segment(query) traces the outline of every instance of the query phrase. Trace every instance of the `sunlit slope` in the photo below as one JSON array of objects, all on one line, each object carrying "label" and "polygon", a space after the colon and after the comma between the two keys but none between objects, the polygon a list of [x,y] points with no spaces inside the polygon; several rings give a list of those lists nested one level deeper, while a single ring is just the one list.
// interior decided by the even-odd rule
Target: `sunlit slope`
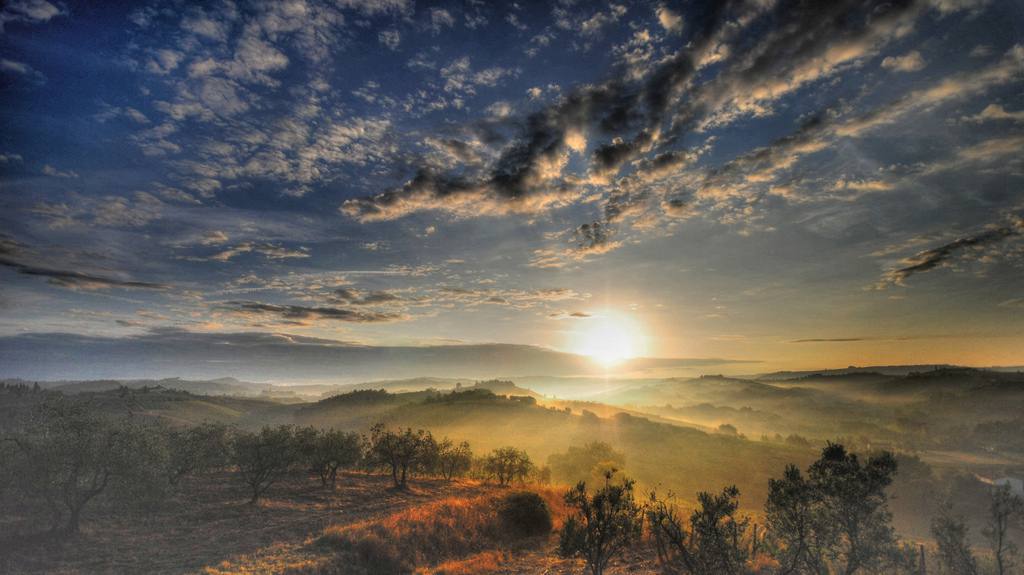
[{"label": "sunlit slope", "polygon": [[[779,475],[787,463],[804,464],[813,458],[814,450],[789,446],[756,442],[653,421],[623,413],[607,419],[589,413],[544,407],[529,399],[495,396],[482,393],[466,393],[405,402],[401,396],[379,395],[377,405],[358,410],[337,400],[327,400],[296,412],[296,421],[353,429],[363,428],[374,418],[390,425],[429,429],[435,434],[470,442],[477,454],[508,444],[527,450],[535,463],[544,464],[550,455],[594,441],[604,441],[627,454],[625,472],[634,477],[645,487],[662,486],[689,500],[697,490],[716,490],[727,484],[738,484],[748,505],[758,508],[765,495],[768,477]],[[376,417],[367,417],[367,410],[372,410]]]}]

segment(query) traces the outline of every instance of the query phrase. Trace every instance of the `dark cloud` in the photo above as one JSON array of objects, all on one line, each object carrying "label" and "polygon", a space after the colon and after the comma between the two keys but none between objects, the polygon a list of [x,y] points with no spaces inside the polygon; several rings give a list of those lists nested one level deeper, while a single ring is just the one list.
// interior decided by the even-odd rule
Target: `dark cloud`
[{"label": "dark cloud", "polygon": [[228,301],[218,305],[219,309],[244,314],[266,314],[279,315],[283,320],[298,321],[318,320],[318,319],[360,323],[374,323],[396,321],[407,318],[402,314],[328,307],[312,307],[292,305],[281,305],[250,301]]},{"label": "dark cloud", "polygon": [[875,288],[882,289],[892,285],[905,285],[905,281],[911,276],[915,274],[928,272],[938,267],[947,265],[956,258],[977,249],[1001,243],[1014,236],[1019,236],[1024,228],[1024,219],[1009,225],[994,227],[973,235],[962,237],[943,245],[920,252],[902,261],[902,267],[886,271]]},{"label": "dark cloud", "polygon": [[840,343],[857,342],[870,341],[874,338],[850,337],[852,338],[815,338],[799,339],[791,341],[790,343]]},{"label": "dark cloud", "polygon": [[403,301],[402,298],[390,292],[384,291],[372,291],[365,293],[354,289],[342,287],[334,290],[334,298],[340,302],[349,305],[378,305],[389,304]]},{"label": "dark cloud", "polygon": [[169,289],[170,285],[138,281],[124,280],[72,270],[58,269],[43,266],[31,263],[26,263],[22,260],[31,255],[22,245],[8,238],[0,238],[0,265],[14,270],[23,275],[47,278],[51,284],[72,289],[96,289],[113,288],[162,290]]},{"label": "dark cloud", "polygon": [[440,209],[459,211],[459,205],[470,198],[493,205],[477,212],[483,214],[505,211],[535,211],[547,207],[559,199],[575,195],[573,187],[560,180],[561,166],[567,153],[570,134],[585,133],[592,129],[615,138],[595,151],[595,162],[598,172],[614,172],[628,159],[649,148],[654,140],[654,132],[663,119],[670,103],[696,69],[694,60],[700,58],[716,33],[745,2],[711,2],[714,8],[703,10],[694,16],[693,33],[686,48],[657,66],[645,82],[629,83],[616,79],[576,90],[558,103],[529,115],[521,122],[519,137],[507,147],[484,175],[471,179],[432,173],[423,167],[410,182],[398,189],[367,198],[347,200],[341,208],[344,213],[361,221],[393,219],[417,210]]}]

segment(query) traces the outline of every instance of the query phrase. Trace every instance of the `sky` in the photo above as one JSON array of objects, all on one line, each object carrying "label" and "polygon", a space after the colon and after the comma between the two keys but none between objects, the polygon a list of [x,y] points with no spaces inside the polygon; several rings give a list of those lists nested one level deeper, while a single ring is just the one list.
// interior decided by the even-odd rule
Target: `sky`
[{"label": "sky", "polygon": [[[138,349],[171,349],[161,373],[229,374],[252,342],[280,368],[308,362],[309,347],[375,353],[406,365],[421,354],[538,348],[587,355],[607,371],[633,357],[668,358],[702,371],[731,373],[879,364],[1022,365],[1024,349],[1024,3],[976,0],[647,2],[415,2],[407,0],[92,2],[8,0],[0,13],[0,369],[16,376],[71,376],[84,360],[106,376],[145,374]],[[506,353],[497,364],[534,372],[547,365]]]}]

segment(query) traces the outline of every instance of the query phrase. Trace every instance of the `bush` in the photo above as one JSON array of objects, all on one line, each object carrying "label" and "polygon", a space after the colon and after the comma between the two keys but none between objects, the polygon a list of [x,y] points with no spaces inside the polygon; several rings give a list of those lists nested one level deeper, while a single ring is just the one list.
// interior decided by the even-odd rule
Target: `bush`
[{"label": "bush", "polygon": [[511,492],[500,501],[498,509],[498,519],[503,528],[514,535],[524,537],[546,535],[551,532],[553,526],[551,512],[547,504],[541,496],[535,492]]}]

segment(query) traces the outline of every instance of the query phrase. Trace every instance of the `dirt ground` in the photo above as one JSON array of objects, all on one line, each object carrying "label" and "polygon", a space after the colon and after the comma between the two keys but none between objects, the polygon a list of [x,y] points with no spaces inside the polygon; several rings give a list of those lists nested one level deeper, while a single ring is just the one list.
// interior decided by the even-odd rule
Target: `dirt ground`
[{"label": "dirt ground", "polygon": [[[378,518],[444,497],[479,496],[501,488],[470,481],[417,480],[407,492],[392,489],[389,476],[355,473],[342,476],[334,490],[324,488],[312,477],[294,476],[273,486],[257,506],[250,505],[245,490],[236,477],[226,473],[192,481],[171,500],[153,510],[129,513],[101,505],[86,510],[79,536],[56,539],[37,530],[28,534],[7,516],[0,531],[0,574],[171,574],[200,573],[208,575],[283,573],[293,571],[314,571],[324,561],[324,551],[309,543],[327,527]],[[487,572],[507,574],[520,573],[583,574],[583,563],[555,556],[556,539],[554,535],[538,548],[498,553]],[[638,556],[625,558],[610,570],[611,574],[648,573],[653,569]]]}]

